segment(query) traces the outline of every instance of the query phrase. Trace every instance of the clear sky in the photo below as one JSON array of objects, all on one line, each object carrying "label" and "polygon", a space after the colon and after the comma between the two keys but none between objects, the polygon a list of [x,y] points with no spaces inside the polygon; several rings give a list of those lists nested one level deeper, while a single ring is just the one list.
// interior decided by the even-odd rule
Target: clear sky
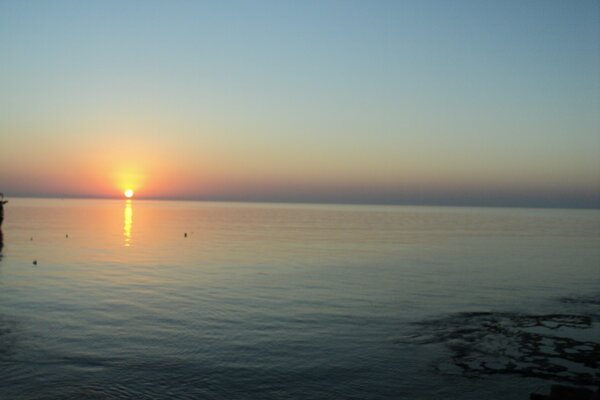
[{"label": "clear sky", "polygon": [[9,196],[114,197],[130,186],[138,197],[235,200],[600,207],[600,2],[583,0],[447,1],[275,1],[0,1],[0,190]]}]

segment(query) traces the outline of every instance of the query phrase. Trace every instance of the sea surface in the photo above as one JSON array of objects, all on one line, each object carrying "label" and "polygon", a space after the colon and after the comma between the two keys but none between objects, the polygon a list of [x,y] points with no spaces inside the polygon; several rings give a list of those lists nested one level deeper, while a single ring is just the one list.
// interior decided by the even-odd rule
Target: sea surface
[{"label": "sea surface", "polygon": [[591,385],[599,381],[600,321],[600,210],[267,204],[104,200],[11,199],[5,208],[0,261],[0,399],[448,399],[527,399],[531,391],[547,392],[552,383]]}]

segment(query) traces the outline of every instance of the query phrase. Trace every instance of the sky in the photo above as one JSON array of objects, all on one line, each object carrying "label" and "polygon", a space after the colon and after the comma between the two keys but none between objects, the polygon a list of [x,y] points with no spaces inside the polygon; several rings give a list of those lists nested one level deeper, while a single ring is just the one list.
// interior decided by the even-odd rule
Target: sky
[{"label": "sky", "polygon": [[138,198],[263,201],[573,207],[600,208],[600,1],[507,0],[405,1],[173,1],[0,1],[0,190],[8,196],[91,197],[121,197],[124,189],[134,189]]}]

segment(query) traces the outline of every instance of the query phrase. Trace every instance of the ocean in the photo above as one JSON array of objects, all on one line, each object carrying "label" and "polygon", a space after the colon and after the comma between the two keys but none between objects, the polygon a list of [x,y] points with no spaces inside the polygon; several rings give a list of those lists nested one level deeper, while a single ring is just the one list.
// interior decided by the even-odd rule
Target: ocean
[{"label": "ocean", "polygon": [[593,385],[600,381],[600,210],[588,210],[228,203],[122,200],[11,199],[6,206],[0,249],[0,399],[451,399],[527,399],[531,391],[546,392],[552,384]]}]

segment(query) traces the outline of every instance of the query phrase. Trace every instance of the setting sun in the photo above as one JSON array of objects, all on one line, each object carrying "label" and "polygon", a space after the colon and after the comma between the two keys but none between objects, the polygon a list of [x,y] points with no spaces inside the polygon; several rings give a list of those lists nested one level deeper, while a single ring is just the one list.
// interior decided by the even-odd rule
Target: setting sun
[{"label": "setting sun", "polygon": [[134,191],[131,189],[126,189],[124,192],[124,196],[127,198],[132,198],[134,194]]}]

